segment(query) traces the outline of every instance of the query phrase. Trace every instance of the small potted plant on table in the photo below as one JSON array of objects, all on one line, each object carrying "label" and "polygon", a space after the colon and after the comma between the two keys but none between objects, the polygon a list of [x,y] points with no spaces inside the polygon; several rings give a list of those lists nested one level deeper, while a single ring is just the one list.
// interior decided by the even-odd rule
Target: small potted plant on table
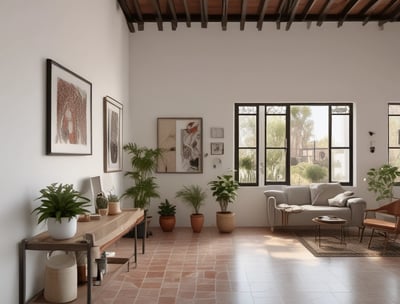
[{"label": "small potted plant on table", "polygon": [[234,180],[232,175],[227,175],[217,176],[217,179],[210,182],[209,183],[212,194],[220,206],[220,211],[216,213],[216,221],[218,230],[223,233],[229,233],[233,231],[235,227],[235,213],[227,210],[228,204],[234,202],[237,196],[238,183]]},{"label": "small potted plant on table", "polygon": [[158,210],[159,218],[159,223],[161,228],[163,232],[172,232],[175,227],[176,221],[175,215],[176,211],[176,206],[171,204],[170,203],[167,198],[164,203],[162,201],[158,207],[159,211]]},{"label": "small potted plant on table", "polygon": [[196,185],[192,185],[188,186],[185,186],[180,190],[176,193],[176,197],[181,198],[185,203],[193,208],[193,212],[190,217],[191,221],[191,226],[194,233],[200,233],[202,229],[204,222],[204,215],[200,213],[200,208],[204,203],[206,197],[206,193],[200,186]]},{"label": "small potted plant on table", "polygon": [[83,196],[77,191],[74,189],[72,184],[60,184],[54,183],[40,190],[41,196],[36,199],[41,200],[42,204],[31,212],[35,212],[39,215],[38,224],[47,220],[48,232],[51,237],[55,239],[66,239],[71,238],[75,235],[77,228],[77,219],[80,214],[89,213],[91,212],[85,208],[90,206],[90,199]]},{"label": "small potted plant on table", "polygon": [[118,196],[112,193],[111,193],[107,196],[108,204],[108,214],[110,215],[114,215],[118,214],[122,212],[120,206],[120,202]]},{"label": "small potted plant on table", "polygon": [[108,213],[108,201],[107,199],[102,192],[101,192],[97,194],[96,199],[96,205],[98,213],[99,214],[103,216],[106,216]]}]

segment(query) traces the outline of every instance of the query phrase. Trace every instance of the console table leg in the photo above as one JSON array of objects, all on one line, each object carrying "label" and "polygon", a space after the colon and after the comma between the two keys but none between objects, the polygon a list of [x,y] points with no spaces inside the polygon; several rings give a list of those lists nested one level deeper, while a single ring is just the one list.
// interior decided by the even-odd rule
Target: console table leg
[{"label": "console table leg", "polygon": [[26,247],[25,245],[26,243],[26,239],[22,240],[19,246],[19,302],[20,304],[24,304],[25,303],[26,291],[26,250],[25,252]]}]

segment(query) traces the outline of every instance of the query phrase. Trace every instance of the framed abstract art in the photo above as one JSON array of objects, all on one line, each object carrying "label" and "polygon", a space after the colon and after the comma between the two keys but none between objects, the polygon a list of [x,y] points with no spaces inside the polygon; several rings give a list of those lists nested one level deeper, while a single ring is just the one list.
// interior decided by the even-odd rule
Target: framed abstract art
[{"label": "framed abstract art", "polygon": [[158,118],[157,123],[157,140],[158,148],[164,149],[163,157],[159,160],[157,168],[157,173],[202,173],[203,169],[203,159],[202,155],[203,145],[202,139],[203,135],[202,124],[202,118]]}]

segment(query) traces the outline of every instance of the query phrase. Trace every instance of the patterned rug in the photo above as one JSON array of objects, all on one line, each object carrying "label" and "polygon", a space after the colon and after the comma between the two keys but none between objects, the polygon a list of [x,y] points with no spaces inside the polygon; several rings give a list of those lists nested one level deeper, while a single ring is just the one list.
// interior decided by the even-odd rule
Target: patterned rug
[{"label": "patterned rug", "polygon": [[389,242],[385,251],[384,248],[384,237],[377,234],[373,238],[370,249],[368,249],[368,244],[370,236],[370,233],[364,232],[363,243],[360,243],[357,231],[347,231],[344,244],[340,244],[340,232],[337,230],[321,230],[321,246],[318,245],[318,239],[316,242],[314,231],[310,230],[306,231],[295,232],[300,242],[316,257],[378,257],[382,256],[393,257],[400,257],[400,244],[396,242]]}]

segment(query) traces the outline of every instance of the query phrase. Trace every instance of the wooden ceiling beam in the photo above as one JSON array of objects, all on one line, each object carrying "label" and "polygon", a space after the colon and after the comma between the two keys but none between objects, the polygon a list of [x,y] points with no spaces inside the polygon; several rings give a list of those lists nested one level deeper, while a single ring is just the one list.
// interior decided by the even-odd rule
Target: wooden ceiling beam
[{"label": "wooden ceiling beam", "polygon": [[151,2],[155,11],[156,15],[156,20],[158,28],[159,31],[163,31],[163,23],[161,11],[160,5],[158,0],[152,0]]},{"label": "wooden ceiling beam", "polygon": [[348,14],[359,1],[360,0],[352,0],[348,2],[345,7],[340,14],[340,18],[338,22],[338,27],[341,27],[343,24]]},{"label": "wooden ceiling beam", "polygon": [[201,19],[201,27],[203,28],[207,28],[208,22],[208,0],[200,0]]},{"label": "wooden ceiling beam", "polygon": [[139,31],[143,31],[144,29],[144,23],[142,14],[138,0],[133,0],[133,2],[135,9],[138,21],[138,27]]},{"label": "wooden ceiling beam", "polygon": [[308,0],[307,4],[305,6],[301,15],[302,15],[302,16],[301,20],[304,21],[306,20],[309,13],[312,7],[314,6],[315,0]]},{"label": "wooden ceiling beam", "polygon": [[359,12],[359,16],[360,14],[361,16],[366,14],[366,17],[364,19],[362,24],[365,25],[369,20],[372,14],[368,14],[368,11],[379,1],[377,0],[370,0],[368,4]]},{"label": "wooden ceiling beam", "polygon": [[257,24],[257,28],[260,32],[262,29],[262,27],[268,4],[269,0],[262,0],[260,1],[259,12],[258,14],[259,16]]},{"label": "wooden ceiling beam", "polygon": [[184,7],[186,18],[186,25],[187,27],[191,27],[191,18],[188,4],[187,1],[189,0],[183,0]]},{"label": "wooden ceiling beam", "polygon": [[398,2],[399,1],[394,1],[394,3],[390,3],[393,5],[388,5],[386,9],[381,13],[382,16],[390,9],[394,8],[392,12],[388,17],[384,19],[379,21],[378,24],[380,27],[384,25],[386,23],[390,21],[395,21],[400,15],[400,4],[396,2]]},{"label": "wooden ceiling beam", "polygon": [[292,6],[289,9],[290,14],[290,18],[287,23],[286,26],[285,30],[288,31],[290,29],[291,25],[293,22],[295,18],[297,10],[299,4],[299,0],[295,0],[292,2]]},{"label": "wooden ceiling beam", "polygon": [[282,15],[283,15],[287,13],[288,1],[292,1],[290,0],[281,0],[278,11],[278,16],[276,21],[276,25],[278,30],[280,29],[280,24],[282,19]]},{"label": "wooden ceiling beam", "polygon": [[126,2],[126,0],[118,0],[118,2],[124,14],[127,24],[129,30],[133,33],[135,32],[135,28],[133,24],[134,23],[130,21],[132,14],[132,13],[129,8]]},{"label": "wooden ceiling beam", "polygon": [[240,30],[243,31],[245,27],[246,16],[247,12],[247,0],[241,0],[241,11],[240,26]]},{"label": "wooden ceiling beam", "polygon": [[222,26],[222,30],[225,31],[227,30],[228,12],[228,5],[229,0],[222,0],[222,16],[221,20]]},{"label": "wooden ceiling beam", "polygon": [[333,0],[326,0],[320,14],[317,22],[317,26],[321,26],[322,24],[325,20],[330,8],[334,2]]},{"label": "wooden ceiling beam", "polygon": [[173,0],[168,0],[168,8],[172,18],[171,19],[171,26],[173,31],[175,31],[177,27],[178,21],[177,23],[177,18],[175,6]]}]

